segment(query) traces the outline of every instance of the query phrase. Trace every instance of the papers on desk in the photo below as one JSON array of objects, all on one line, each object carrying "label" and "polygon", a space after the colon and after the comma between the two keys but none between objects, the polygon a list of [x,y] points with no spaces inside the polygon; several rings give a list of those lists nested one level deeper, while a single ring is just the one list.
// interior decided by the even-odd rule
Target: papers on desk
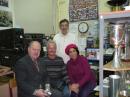
[{"label": "papers on desk", "polygon": [[0,74],[3,73],[5,73],[11,70],[11,68],[9,67],[4,66],[0,65]]}]

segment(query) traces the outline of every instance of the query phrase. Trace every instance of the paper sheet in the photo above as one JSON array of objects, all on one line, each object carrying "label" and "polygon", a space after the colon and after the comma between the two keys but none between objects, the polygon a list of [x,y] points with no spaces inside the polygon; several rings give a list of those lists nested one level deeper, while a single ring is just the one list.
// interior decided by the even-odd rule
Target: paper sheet
[{"label": "paper sheet", "polygon": [[78,36],[78,23],[70,23],[69,28],[69,32],[72,33],[73,33]]}]

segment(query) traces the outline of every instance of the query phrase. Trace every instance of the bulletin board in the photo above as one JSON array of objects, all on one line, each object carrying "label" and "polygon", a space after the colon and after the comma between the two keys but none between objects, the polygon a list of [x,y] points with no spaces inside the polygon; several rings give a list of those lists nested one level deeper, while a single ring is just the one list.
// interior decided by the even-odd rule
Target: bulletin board
[{"label": "bulletin board", "polygon": [[69,18],[70,22],[87,21],[85,20],[94,20],[98,18],[98,0],[69,0]]}]

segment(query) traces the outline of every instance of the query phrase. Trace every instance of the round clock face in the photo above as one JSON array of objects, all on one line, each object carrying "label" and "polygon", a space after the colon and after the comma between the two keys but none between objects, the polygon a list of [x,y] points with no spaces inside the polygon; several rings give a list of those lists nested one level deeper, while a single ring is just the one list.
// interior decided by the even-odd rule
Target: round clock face
[{"label": "round clock face", "polygon": [[81,22],[78,27],[79,32],[84,33],[86,33],[88,31],[89,27],[87,23],[85,22]]}]

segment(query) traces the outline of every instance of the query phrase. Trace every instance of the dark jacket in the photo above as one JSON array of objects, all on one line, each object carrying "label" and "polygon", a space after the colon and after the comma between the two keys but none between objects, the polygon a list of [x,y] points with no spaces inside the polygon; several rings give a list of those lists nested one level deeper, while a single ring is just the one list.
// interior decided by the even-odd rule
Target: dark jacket
[{"label": "dark jacket", "polygon": [[35,90],[35,89],[39,89],[40,88],[40,84],[41,84],[43,88],[44,86],[44,84],[47,76],[46,75],[46,69],[43,69],[46,67],[42,67],[45,65],[41,65],[40,61],[38,61],[39,71],[39,73],[31,58],[27,55],[25,56],[21,59],[16,62],[15,67],[16,78],[18,89],[18,97],[37,97],[33,95],[33,94]]}]

